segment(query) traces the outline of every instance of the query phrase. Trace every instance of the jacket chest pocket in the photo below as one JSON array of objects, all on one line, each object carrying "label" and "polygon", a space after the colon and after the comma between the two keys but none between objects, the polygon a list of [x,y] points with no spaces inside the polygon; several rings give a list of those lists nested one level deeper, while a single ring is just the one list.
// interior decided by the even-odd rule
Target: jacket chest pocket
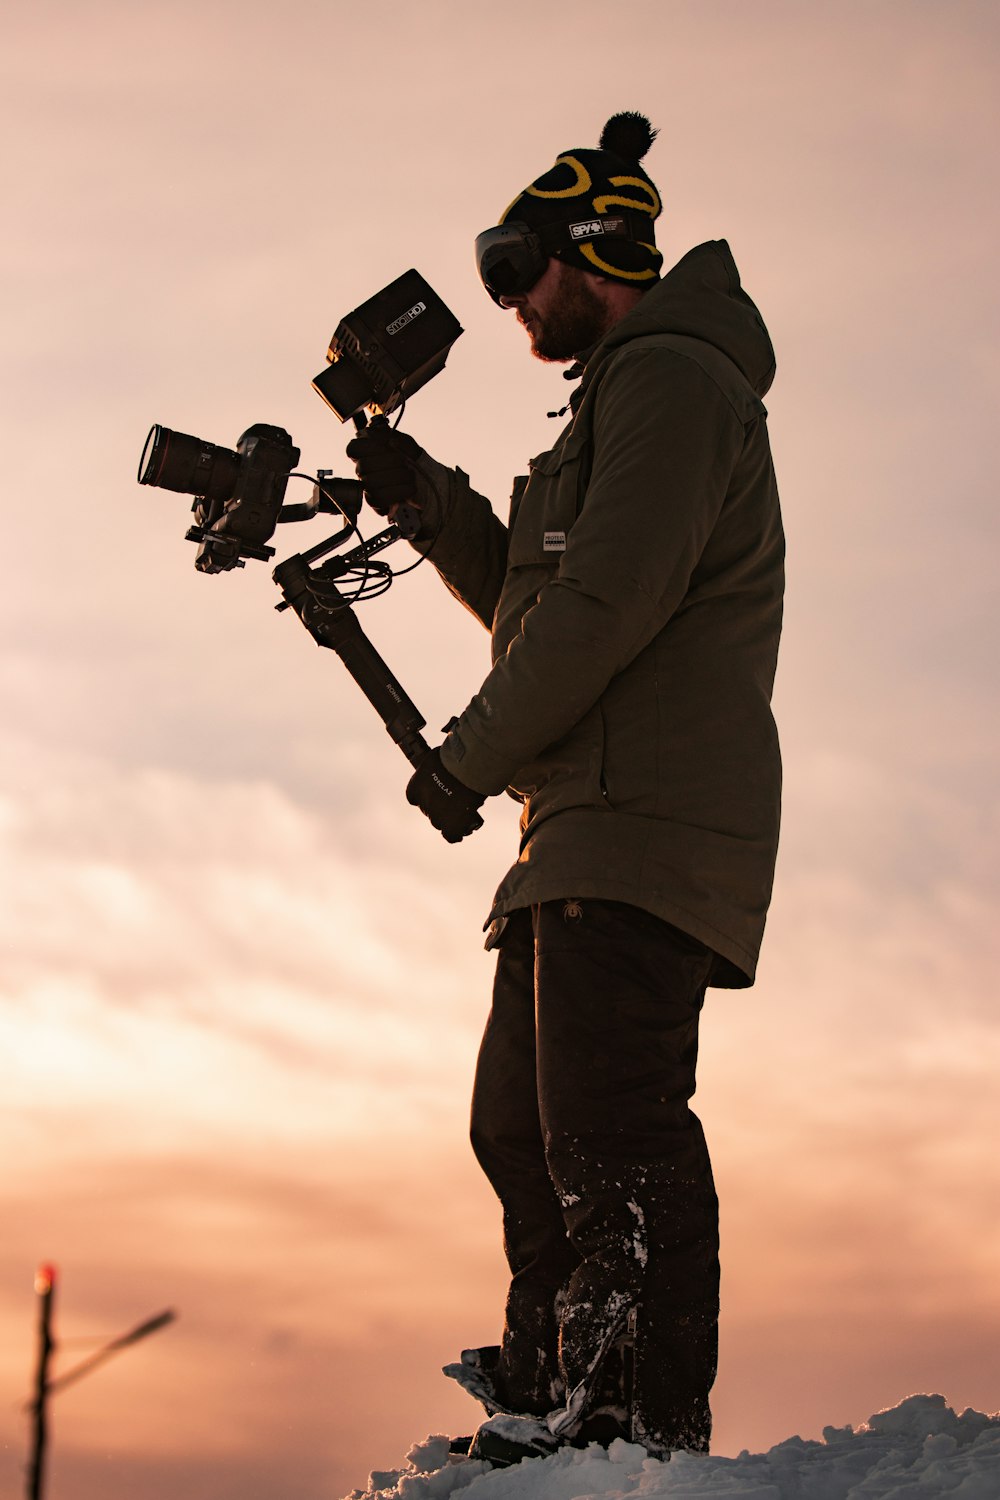
[{"label": "jacket chest pocket", "polygon": [[555,571],[566,548],[569,534],[579,512],[589,470],[590,447],[585,435],[572,429],[567,438],[553,449],[530,460],[527,482],[521,493],[509,542],[508,563],[510,567],[533,566]]}]

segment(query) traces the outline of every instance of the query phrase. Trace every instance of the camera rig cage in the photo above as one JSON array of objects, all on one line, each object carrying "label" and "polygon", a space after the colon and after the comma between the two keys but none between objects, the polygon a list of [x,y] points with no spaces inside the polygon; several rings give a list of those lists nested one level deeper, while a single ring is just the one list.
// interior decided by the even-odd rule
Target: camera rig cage
[{"label": "camera rig cage", "polygon": [[[376,555],[398,540],[416,535],[420,516],[411,506],[397,506],[390,524],[370,539],[363,538],[357,524],[362,498],[362,484],[321,469],[313,476],[295,472],[301,453],[285,430],[260,423],[245,430],[234,451],[154,423],[147,437],[138,469],[138,482],[194,496],[194,522],[185,537],[199,544],[194,566],[201,572],[216,573],[244,567],[246,558],[267,561],[276,554],[268,543],[278,524],[310,519],[321,513],[340,513],[344,523],[338,531],[306,551],[285,559],[271,574],[284,597],[276,610],[292,609],[318,645],[334,650],[379,714],[391,737],[414,767],[430,749],[421,734],[426,722],[365,634],[351,606],[384,592],[399,573]],[[407,399],[444,368],[448,353],[463,329],[424,278],[412,268],[340,321],[327,350],[328,365],[311,383],[339,418],[361,430],[368,422],[385,424],[394,410],[400,418]],[[305,503],[284,504],[285,491],[290,477],[312,479],[313,493]],[[332,556],[354,539],[357,544],[339,557]],[[337,582],[354,585],[343,593]]]}]

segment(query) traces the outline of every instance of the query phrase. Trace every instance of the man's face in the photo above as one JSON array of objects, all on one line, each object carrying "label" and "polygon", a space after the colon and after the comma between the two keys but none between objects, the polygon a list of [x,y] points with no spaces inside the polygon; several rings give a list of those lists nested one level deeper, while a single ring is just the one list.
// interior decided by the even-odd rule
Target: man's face
[{"label": "man's face", "polygon": [[500,298],[502,307],[516,309],[518,320],[527,328],[534,356],[546,362],[568,362],[597,342],[606,331],[612,320],[595,287],[595,279],[586,272],[551,257],[541,279],[526,293]]}]

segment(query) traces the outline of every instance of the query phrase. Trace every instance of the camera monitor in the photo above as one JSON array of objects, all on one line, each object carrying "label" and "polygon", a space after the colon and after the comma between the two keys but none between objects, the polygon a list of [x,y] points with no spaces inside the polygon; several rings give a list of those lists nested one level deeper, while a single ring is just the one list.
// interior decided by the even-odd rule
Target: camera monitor
[{"label": "camera monitor", "polygon": [[313,379],[312,385],[343,422],[366,408],[386,416],[443,369],[451,347],[463,330],[455,317],[418,272],[411,269],[348,315],[339,324],[328,347],[328,367]]}]

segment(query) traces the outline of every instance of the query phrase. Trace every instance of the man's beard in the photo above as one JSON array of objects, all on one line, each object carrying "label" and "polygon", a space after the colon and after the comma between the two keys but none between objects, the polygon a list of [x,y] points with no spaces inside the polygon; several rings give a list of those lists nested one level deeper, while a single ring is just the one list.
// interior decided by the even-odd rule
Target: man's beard
[{"label": "man's beard", "polygon": [[565,268],[559,297],[543,317],[532,310],[528,327],[533,355],[544,362],[564,362],[574,358],[598,342],[607,329],[607,312],[600,299],[592,288],[588,274],[582,271],[574,274],[575,268]]}]

